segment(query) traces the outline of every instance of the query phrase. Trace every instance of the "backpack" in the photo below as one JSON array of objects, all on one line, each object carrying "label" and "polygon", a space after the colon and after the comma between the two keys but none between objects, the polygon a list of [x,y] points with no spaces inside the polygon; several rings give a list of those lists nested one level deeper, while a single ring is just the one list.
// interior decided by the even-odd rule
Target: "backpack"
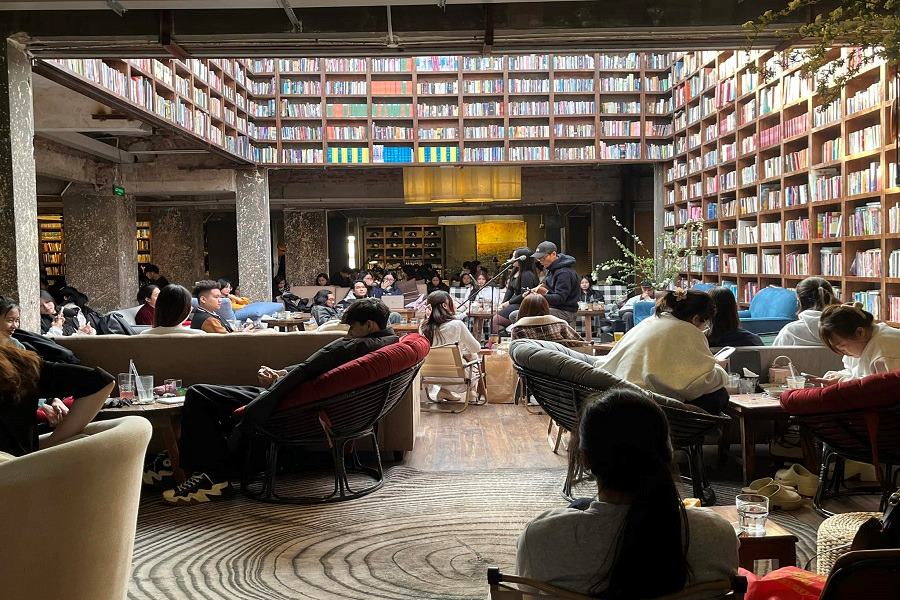
[{"label": "backpack", "polygon": [[71,350],[57,343],[51,339],[32,332],[17,329],[13,333],[13,337],[20,342],[28,349],[33,351],[40,355],[45,361],[72,364],[80,364],[80,360],[76,356]]},{"label": "backpack", "polygon": [[284,304],[286,311],[295,312],[308,312],[310,309],[308,298],[301,298],[287,291],[286,293],[282,294],[281,298]]}]

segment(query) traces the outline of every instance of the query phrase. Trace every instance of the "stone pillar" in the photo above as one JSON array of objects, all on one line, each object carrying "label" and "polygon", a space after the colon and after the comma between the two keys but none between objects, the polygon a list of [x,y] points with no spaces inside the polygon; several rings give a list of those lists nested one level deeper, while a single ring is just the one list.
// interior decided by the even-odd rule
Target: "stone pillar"
[{"label": "stone pillar", "polygon": [[238,262],[238,277],[241,294],[255,301],[269,301],[272,297],[272,282],[273,276],[272,263],[268,175],[267,170],[237,170],[235,179],[237,244]]},{"label": "stone pillar", "polygon": [[284,216],[286,281],[293,285],[315,285],[315,276],[322,272],[327,272],[328,260],[328,244],[326,210],[316,210],[284,209]]},{"label": "stone pillar", "polygon": [[195,282],[207,278],[204,262],[203,212],[189,207],[150,208],[151,238],[151,258],[169,282],[179,284],[191,290]]},{"label": "stone pillar", "polygon": [[90,306],[101,312],[135,306],[138,285],[136,241],[136,225],[135,202],[133,196],[116,196],[105,186],[98,191],[92,186],[72,187],[63,197],[64,224],[66,257],[67,283],[88,295]]},{"label": "stone pillar", "polygon": [[33,142],[34,123],[30,59],[23,47],[6,39],[0,50],[0,294],[11,298],[21,304],[21,329],[39,332],[39,275],[36,186],[36,177]]},{"label": "stone pillar", "polygon": [[665,168],[663,163],[655,163],[653,175],[653,195],[654,237],[655,241],[654,248],[654,256],[658,261],[662,254],[662,242],[665,231],[664,226],[664,214],[665,192],[664,186],[665,178]]},{"label": "stone pillar", "polygon": [[[593,203],[591,207],[591,220],[593,236],[593,264],[599,265],[609,260],[622,258],[622,253],[614,241],[614,237],[620,239],[623,243],[628,243],[624,233],[613,221],[613,216],[617,216],[617,206],[607,203]],[[609,272],[601,272],[601,277],[608,276]]]}]

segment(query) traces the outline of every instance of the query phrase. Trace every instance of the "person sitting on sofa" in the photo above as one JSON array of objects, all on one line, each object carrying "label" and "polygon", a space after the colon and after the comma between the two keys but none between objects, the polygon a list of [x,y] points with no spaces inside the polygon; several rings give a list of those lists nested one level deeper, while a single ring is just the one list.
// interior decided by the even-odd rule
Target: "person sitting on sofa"
[{"label": "person sitting on sofa", "polygon": [[216,313],[221,305],[221,291],[216,281],[208,280],[202,280],[195,284],[193,294],[197,301],[197,305],[191,318],[191,328],[203,330],[208,333],[224,334],[235,331],[228,322]]},{"label": "person sitting on sofa", "polygon": [[710,324],[710,329],[707,335],[710,347],[721,347],[764,346],[761,339],[757,334],[741,329],[736,299],[731,290],[717,286],[708,292],[715,305],[715,315]]},{"label": "person sitting on sofa", "polygon": [[585,347],[589,345],[567,322],[550,314],[549,304],[543,296],[536,294],[531,294],[523,299],[518,314],[518,320],[509,327],[512,339],[531,339],[551,341],[570,347]]},{"label": "person sitting on sofa", "polygon": [[433,273],[429,279],[426,286],[426,290],[428,294],[434,291],[440,291],[449,292],[450,288],[446,283],[445,284],[438,273]]},{"label": "person sitting on sofa", "polygon": [[12,347],[21,350],[25,350],[25,346],[13,337],[13,333],[20,327],[20,310],[18,305],[10,299],[0,296],[0,346]]},{"label": "person sitting on sofa", "polygon": [[368,297],[372,297],[371,289],[369,285],[367,285],[363,279],[357,279],[354,283],[341,303],[342,306],[347,306],[360,299]]},{"label": "person sitting on sofa", "polygon": [[579,293],[578,302],[583,302],[589,304],[596,302],[603,302],[604,299],[601,292],[592,288],[592,283],[591,276],[587,274],[581,276],[579,284]]},{"label": "person sitting on sofa", "polygon": [[579,452],[597,480],[598,496],[583,510],[574,507],[549,509],[527,524],[518,541],[516,569],[518,575],[549,583],[576,593],[607,598],[653,598],[678,592],[688,585],[729,579],[736,575],[738,564],[738,542],[729,521],[710,510],[698,508],[685,509],[672,476],[673,449],[670,442],[668,422],[661,408],[651,400],[631,390],[611,390],[588,399],[580,420]]},{"label": "person sitting on sofa", "polygon": [[819,326],[819,330],[822,341],[835,353],[843,355],[844,370],[830,371],[816,381],[822,383],[831,383],[861,378],[879,372],[891,371],[900,369],[900,330],[883,323],[875,323],[873,314],[863,310],[860,303],[829,305],[822,311]]},{"label": "person sitting on sofa", "polygon": [[795,289],[797,296],[799,308],[798,320],[785,325],[778,334],[773,342],[773,346],[821,346],[825,345],[819,334],[819,321],[823,310],[827,306],[839,303],[831,284],[826,280],[820,277],[809,277],[798,283]]},{"label": "person sitting on sofa", "polygon": [[640,285],[640,292],[630,297],[622,303],[619,309],[619,317],[624,323],[626,332],[634,327],[634,306],[636,302],[645,300],[656,301],[656,295],[652,283],[648,280],[643,280]]},{"label": "person sitting on sofa", "polygon": [[[258,374],[261,386],[194,385],[188,388],[182,412],[180,451],[181,465],[191,475],[184,483],[163,493],[164,501],[174,504],[195,504],[222,498],[232,492],[229,478],[236,464],[229,450],[229,437],[234,447],[239,446],[247,427],[263,423],[297,386],[344,364],[390,344],[398,343],[399,339],[387,325],[389,311],[382,301],[373,298],[360,300],[350,305],[343,315],[342,322],[350,326],[348,335],[333,341],[314,353],[302,363],[278,371],[265,366],[260,367]],[[241,406],[247,406],[238,424],[233,412]]]},{"label": "person sitting on sofa", "polygon": [[386,272],[380,284],[372,288],[372,296],[378,298],[383,296],[402,295],[402,292],[398,290],[395,285],[396,279],[395,275],[391,272]]},{"label": "person sitting on sofa", "polygon": [[[96,416],[113,387],[115,379],[103,369],[43,361],[37,353],[0,343],[0,452],[20,456],[59,444],[81,433],[85,426]],[[50,435],[39,439],[37,431],[37,413],[39,408],[54,429]],[[39,398],[53,398],[72,396],[76,398],[71,409],[57,399],[40,405]]]},{"label": "person sitting on sofa", "polygon": [[329,321],[339,319],[339,313],[335,306],[335,296],[332,290],[322,289],[317,292],[313,299],[313,306],[311,310],[311,315],[318,327]]},{"label": "person sitting on sofa", "polygon": [[191,295],[185,287],[175,284],[170,284],[159,292],[156,302],[153,327],[143,331],[140,335],[161,335],[173,333],[201,335],[205,335],[206,331],[202,329],[184,327],[183,324],[192,310]]},{"label": "person sitting on sofa", "polygon": [[327,274],[323,272],[318,274],[315,279],[315,283],[314,285],[322,287],[330,285],[329,280]]},{"label": "person sitting on sofa", "polygon": [[153,325],[154,321],[154,313],[156,301],[158,297],[160,288],[154,284],[145,284],[139,289],[136,300],[142,306],[135,315],[135,325]]},{"label": "person sitting on sofa", "polygon": [[221,294],[221,298],[228,298],[231,303],[233,311],[237,311],[247,306],[250,302],[250,298],[238,296],[234,294],[232,294],[233,288],[232,282],[226,278],[220,278],[217,281]]},{"label": "person sitting on sofa", "polygon": [[52,295],[46,291],[41,291],[40,296],[40,302],[41,334],[47,336],[67,336],[81,334],[96,334],[93,328],[86,325],[82,328],[80,328],[77,320],[72,316],[66,317],[62,310],[57,310],[56,304]]},{"label": "person sitting on sofa", "polygon": [[727,405],[729,397],[725,387],[727,372],[716,360],[710,350],[708,341],[703,331],[715,315],[715,306],[711,297],[705,292],[694,290],[669,290],[657,300],[654,316],[646,319],[626,334],[606,357],[597,357],[596,364],[615,375],[651,391],[696,405],[712,414],[719,414]]}]

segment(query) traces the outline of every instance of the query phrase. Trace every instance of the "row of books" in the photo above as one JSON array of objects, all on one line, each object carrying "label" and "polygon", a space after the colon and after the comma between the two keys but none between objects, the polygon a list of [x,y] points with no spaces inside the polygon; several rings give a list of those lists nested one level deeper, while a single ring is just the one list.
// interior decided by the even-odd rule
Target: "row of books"
[{"label": "row of books", "polygon": [[539,146],[510,146],[509,151],[509,161],[545,161],[550,159],[550,151],[549,146],[545,145]]},{"label": "row of books", "polygon": [[810,273],[809,253],[789,253],[785,255],[785,275],[798,275],[805,276]]},{"label": "row of books", "polygon": [[809,118],[808,113],[803,113],[803,114],[789,119],[783,123],[783,132],[785,138],[791,138],[807,132],[809,127]]},{"label": "row of books", "polygon": [[876,124],[860,130],[848,133],[848,153],[852,155],[858,153],[873,150],[881,146],[881,124]]},{"label": "row of books", "polygon": [[879,235],[882,230],[882,211],[880,202],[876,201],[867,203],[861,206],[855,207],[852,215],[849,216],[849,235],[853,236],[874,235]]},{"label": "row of books", "polygon": [[869,312],[877,319],[881,319],[881,302],[880,300],[881,294],[880,290],[866,290],[852,293],[852,301],[862,304],[863,309]]},{"label": "row of books", "polygon": [[880,248],[871,248],[873,249],[860,250],[855,253],[855,257],[851,265],[850,270],[851,274],[858,277],[867,277],[878,278],[882,277],[882,252]]},{"label": "row of books", "polygon": [[880,80],[873,83],[866,88],[858,91],[851,97],[847,98],[847,114],[848,116],[875,106],[881,102],[882,96],[881,82]]},{"label": "row of books", "polygon": [[894,250],[889,254],[888,265],[888,276],[892,278],[900,278],[900,250]]},{"label": "row of books", "polygon": [[786,220],[785,223],[785,241],[793,241],[806,240],[810,239],[809,222],[809,218],[805,217],[799,217],[801,218]]}]

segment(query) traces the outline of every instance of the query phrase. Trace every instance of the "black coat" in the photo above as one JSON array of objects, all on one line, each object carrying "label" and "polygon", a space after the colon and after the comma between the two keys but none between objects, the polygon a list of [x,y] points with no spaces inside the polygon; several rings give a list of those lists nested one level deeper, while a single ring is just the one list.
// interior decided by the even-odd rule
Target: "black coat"
[{"label": "black coat", "polygon": [[538,277],[531,271],[521,271],[509,279],[506,289],[506,293],[503,302],[507,302],[511,305],[519,305],[522,301],[524,292],[535,287],[540,283]]},{"label": "black coat", "polygon": [[574,313],[577,309],[578,297],[580,293],[580,277],[574,269],[575,259],[569,255],[559,254],[557,259],[548,267],[548,273],[543,282],[548,291],[545,296],[551,308]]}]

